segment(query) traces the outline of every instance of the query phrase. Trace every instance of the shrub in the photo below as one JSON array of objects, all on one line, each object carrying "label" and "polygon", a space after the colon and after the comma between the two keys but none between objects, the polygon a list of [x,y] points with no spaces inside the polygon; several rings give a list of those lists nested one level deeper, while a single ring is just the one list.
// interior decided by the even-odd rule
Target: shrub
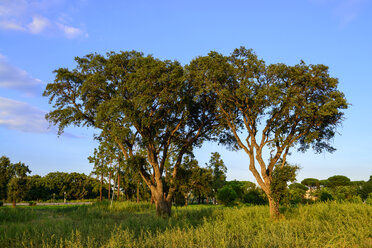
[{"label": "shrub", "polygon": [[225,205],[232,205],[237,198],[238,196],[236,192],[230,187],[229,186],[225,186],[218,190],[217,195],[217,200],[221,203]]},{"label": "shrub", "polygon": [[319,196],[320,201],[324,202],[325,201],[333,200],[334,199],[330,192],[328,192],[328,191],[324,189],[320,191]]},{"label": "shrub", "polygon": [[0,203],[0,207],[3,206],[3,202],[1,200]]},{"label": "shrub", "polygon": [[260,190],[255,189],[254,190],[250,190],[245,194],[244,194],[243,198],[243,202],[246,203],[257,205],[262,205],[266,203],[266,199],[264,197],[259,191]]},{"label": "shrub", "polygon": [[369,193],[369,194],[365,202],[366,203],[372,205],[372,193]]}]

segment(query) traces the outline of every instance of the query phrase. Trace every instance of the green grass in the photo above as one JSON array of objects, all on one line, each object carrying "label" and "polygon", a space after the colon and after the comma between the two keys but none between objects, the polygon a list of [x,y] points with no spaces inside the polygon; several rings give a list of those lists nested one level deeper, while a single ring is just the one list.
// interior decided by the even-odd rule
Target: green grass
[{"label": "green grass", "polygon": [[275,221],[270,220],[267,206],[245,206],[230,208],[218,206],[202,206],[174,207],[172,217],[167,219],[157,217],[153,206],[146,203],[119,202],[114,204],[111,209],[106,201],[105,203],[86,206],[41,206],[17,208],[13,209],[6,207],[0,208],[0,247],[173,247],[324,247],[372,247],[372,206],[367,204],[345,203],[323,203],[287,209],[284,213],[285,218]]}]

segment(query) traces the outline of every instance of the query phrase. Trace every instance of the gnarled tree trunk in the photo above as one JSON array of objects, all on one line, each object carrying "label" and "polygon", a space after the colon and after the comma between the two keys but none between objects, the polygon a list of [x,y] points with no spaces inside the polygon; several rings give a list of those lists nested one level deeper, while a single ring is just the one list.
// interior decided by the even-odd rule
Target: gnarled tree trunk
[{"label": "gnarled tree trunk", "polygon": [[281,215],[279,209],[279,202],[270,196],[268,195],[269,204],[270,210],[270,216],[275,219],[281,218],[280,217]]},{"label": "gnarled tree trunk", "polygon": [[172,201],[168,199],[167,198],[163,192],[163,189],[161,189],[158,187],[153,187],[151,191],[152,195],[155,202],[156,208],[156,212],[158,216],[165,217],[170,217],[171,215],[171,213]]}]

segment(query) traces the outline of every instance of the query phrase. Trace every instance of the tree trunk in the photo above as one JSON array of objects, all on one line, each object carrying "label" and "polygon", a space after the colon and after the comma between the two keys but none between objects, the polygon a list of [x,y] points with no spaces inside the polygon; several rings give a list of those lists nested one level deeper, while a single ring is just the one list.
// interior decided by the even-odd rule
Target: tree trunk
[{"label": "tree trunk", "polygon": [[165,199],[162,197],[157,198],[159,199],[155,199],[156,211],[157,215],[163,217],[170,217],[171,215],[171,209],[172,203],[170,200],[169,202]]},{"label": "tree trunk", "polygon": [[271,218],[276,219],[280,218],[281,215],[279,211],[279,202],[275,200],[270,196],[268,196],[269,201],[270,213]]},{"label": "tree trunk", "polygon": [[16,206],[16,200],[13,200],[12,203],[12,207],[15,208]]},{"label": "tree trunk", "polygon": [[157,187],[153,187],[151,190],[152,195],[155,202],[157,216],[164,217],[162,218],[170,217],[171,215],[172,199],[167,199],[163,191],[163,186],[161,185],[157,185]]},{"label": "tree trunk", "polygon": [[120,174],[118,169],[118,177],[117,181],[118,179],[117,188],[117,199],[119,202],[120,196]]},{"label": "tree trunk", "polygon": [[103,179],[103,173],[101,173],[100,188],[100,202],[102,202],[102,193]]},{"label": "tree trunk", "polygon": [[184,195],[185,201],[185,206],[188,206],[188,195],[186,194]]},{"label": "tree trunk", "polygon": [[109,173],[109,183],[108,196],[109,201],[110,200],[111,186],[111,170]]},{"label": "tree trunk", "polygon": [[138,179],[137,184],[137,203],[139,203],[139,186],[140,182]]}]

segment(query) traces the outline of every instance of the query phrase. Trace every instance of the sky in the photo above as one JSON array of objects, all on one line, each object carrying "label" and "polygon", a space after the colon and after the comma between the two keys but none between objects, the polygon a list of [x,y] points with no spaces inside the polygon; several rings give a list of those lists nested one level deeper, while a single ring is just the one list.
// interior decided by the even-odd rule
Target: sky
[{"label": "sky", "polygon": [[[254,1],[248,0],[206,1],[148,1],[138,0],[134,1],[48,0],[35,1],[19,0],[0,0],[0,154],[9,157],[12,162],[22,161],[29,166],[33,174],[45,175],[55,171],[90,173],[93,166],[87,159],[98,145],[93,139],[94,129],[71,127],[58,137],[57,130],[44,119],[45,114],[52,109],[47,98],[41,96],[46,84],[54,81],[53,71],[61,67],[75,68],[74,57],[88,54],[136,50],[163,59],[177,60],[186,65],[195,57],[208,54],[211,50],[227,55],[240,46],[251,48],[268,64],[275,63],[297,64],[302,60],[309,64],[324,64],[330,67],[330,75],[339,79],[339,89],[344,92],[350,106],[345,112],[345,119],[332,142],[337,151],[333,153],[316,154],[311,151],[300,153],[293,150],[287,161],[301,167],[297,177],[298,181],[310,177],[325,179],[334,175],[345,175],[354,180],[368,180],[372,172],[372,136],[370,126],[372,122],[372,80],[370,74],[372,70],[372,0],[276,0]],[[195,156],[201,166],[207,163],[212,152],[219,152],[228,169],[228,180],[244,180],[255,181],[248,168],[248,157],[243,151],[233,152],[212,143],[205,143],[202,148],[195,151]]]}]

